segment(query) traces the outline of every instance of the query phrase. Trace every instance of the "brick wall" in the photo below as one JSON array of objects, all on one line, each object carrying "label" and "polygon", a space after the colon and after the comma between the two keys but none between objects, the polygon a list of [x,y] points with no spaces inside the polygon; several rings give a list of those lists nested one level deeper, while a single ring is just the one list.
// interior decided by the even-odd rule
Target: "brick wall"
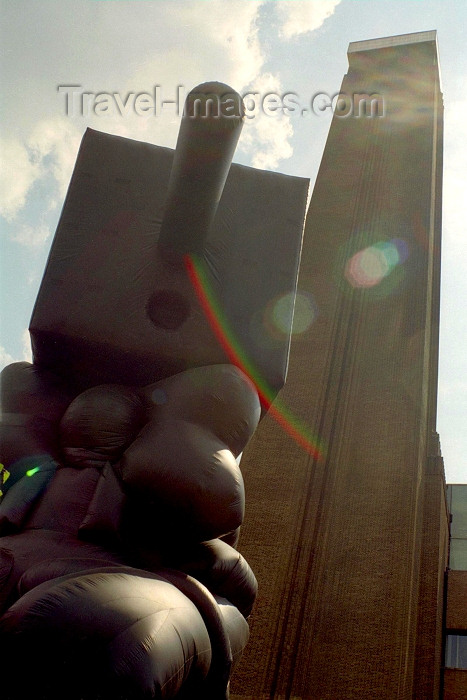
[{"label": "brick wall", "polygon": [[444,673],[444,700],[467,700],[467,669],[446,669]]},{"label": "brick wall", "polygon": [[[232,700],[274,698],[308,700],[432,700],[436,697],[441,653],[441,605],[446,529],[442,475],[433,473],[432,439],[435,426],[437,348],[438,341],[442,109],[434,42],[351,53],[349,71],[341,87],[344,94],[384,92],[388,109],[384,118],[334,118],[307,217],[298,291],[312,296],[318,312],[311,327],[292,341],[288,380],[280,398],[293,415],[292,430],[283,429],[270,415],[264,420],[241,460],[247,491],[247,509],[240,547],[259,579],[259,598],[251,619],[251,640],[232,682]],[[403,260],[372,286],[349,282],[349,271],[359,275],[360,251],[377,251],[391,240],[403,241]],[[293,439],[301,422],[306,426],[305,439]],[[319,449],[305,449],[306,440]]]}]

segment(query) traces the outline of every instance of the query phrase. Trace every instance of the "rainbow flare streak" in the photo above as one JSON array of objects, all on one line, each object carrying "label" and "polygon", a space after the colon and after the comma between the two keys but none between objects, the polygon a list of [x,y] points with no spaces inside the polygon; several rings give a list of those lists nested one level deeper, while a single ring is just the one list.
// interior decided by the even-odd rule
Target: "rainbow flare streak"
[{"label": "rainbow flare streak", "polygon": [[291,437],[313,457],[317,459],[323,459],[325,451],[322,442],[311,435],[307,426],[295,416],[280,399],[275,397],[275,393],[262,377],[252,362],[246,355],[241,345],[238,341],[223,314],[214,292],[211,287],[201,257],[191,254],[184,257],[185,266],[191,283],[207,319],[212,329],[225,352],[230,362],[241,369],[256,387],[262,405]]}]

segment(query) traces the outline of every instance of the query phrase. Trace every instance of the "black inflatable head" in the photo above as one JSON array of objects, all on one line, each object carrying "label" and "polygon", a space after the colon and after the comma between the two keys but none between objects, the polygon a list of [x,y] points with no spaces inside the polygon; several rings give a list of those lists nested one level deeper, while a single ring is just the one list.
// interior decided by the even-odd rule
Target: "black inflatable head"
[{"label": "black inflatable head", "polygon": [[[82,388],[104,383],[147,384],[191,367],[228,362],[239,365],[260,386],[265,386],[273,396],[285,382],[293,307],[281,321],[281,329],[272,331],[267,317],[276,302],[295,292],[309,180],[230,164],[242,124],[241,105],[230,88],[221,84],[206,84],[194,89],[189,97],[176,151],[87,129],[83,139],[30,324],[35,364],[74,378]],[[193,94],[218,100],[219,115],[193,110]]]}]

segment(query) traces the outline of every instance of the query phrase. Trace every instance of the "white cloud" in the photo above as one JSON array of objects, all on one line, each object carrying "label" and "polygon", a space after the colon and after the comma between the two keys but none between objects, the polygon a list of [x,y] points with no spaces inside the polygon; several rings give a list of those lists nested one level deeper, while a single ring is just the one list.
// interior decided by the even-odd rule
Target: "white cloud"
[{"label": "white cloud", "polygon": [[46,226],[42,224],[38,224],[37,226],[33,226],[25,224],[18,228],[17,232],[12,235],[13,240],[22,245],[28,247],[34,247],[42,245],[50,237],[51,233],[50,229]]},{"label": "white cloud", "polygon": [[[258,36],[258,22],[260,7],[265,4],[265,0],[228,0],[210,0],[209,3],[197,2],[178,4],[178,16],[172,11],[170,15],[171,25],[184,27],[184,42],[183,61],[187,64],[197,64],[203,71],[202,80],[215,79],[231,84],[234,89],[239,90],[251,83],[262,68],[264,58]],[[178,61],[182,57],[179,50]]]},{"label": "white cloud", "polygon": [[29,191],[40,172],[40,165],[32,160],[27,148],[17,138],[1,139],[0,148],[2,167],[0,171],[0,213],[6,220],[11,222],[24,205]]},{"label": "white cloud", "polygon": [[[22,355],[21,360],[25,361],[32,362],[32,353],[29,333],[28,329],[25,329],[22,334],[21,341],[22,339]],[[0,346],[0,370],[12,363],[19,361],[18,358],[13,357],[3,346]]]},{"label": "white cloud", "polygon": [[293,134],[293,129],[289,118],[283,115],[275,117],[259,114],[253,121],[245,125],[242,143],[242,149],[251,151],[253,155],[251,161],[252,166],[261,169],[274,169],[278,167],[280,161],[290,158],[293,154],[293,150],[289,140]]},{"label": "white cloud", "polygon": [[304,0],[300,1],[282,0],[276,0],[274,3],[280,18],[282,24],[281,31],[281,37],[287,39],[307,33],[317,29],[322,26],[325,20],[330,17],[341,0]]},{"label": "white cloud", "polygon": [[3,346],[0,346],[0,369],[1,369],[15,361],[13,357],[9,354]]},{"label": "white cloud", "polygon": [[[83,92],[112,94],[117,91],[123,100],[130,93],[146,92],[153,94],[155,84],[159,86],[163,101],[175,98],[178,86],[184,86],[185,93],[201,82],[216,80],[227,83],[240,92],[260,74],[265,59],[258,35],[259,10],[267,0],[211,0],[207,2],[179,2],[173,1],[143,4],[129,2],[102,4],[97,18],[84,11],[83,26],[90,22],[89,31],[98,31],[102,41],[88,50],[68,50],[57,67],[56,82],[42,81],[38,97],[48,96],[52,99],[42,105],[44,117],[39,123],[28,122],[22,113],[22,134],[25,143],[24,152],[33,151],[29,167],[34,163],[35,168],[12,213],[13,217],[24,206],[27,193],[32,182],[45,174],[44,168],[54,176],[61,193],[54,196],[53,204],[63,198],[76,154],[77,141],[87,126],[106,132],[172,147],[175,145],[183,103],[178,114],[174,106],[167,105],[158,115],[138,116],[133,108],[121,117],[117,107],[107,114],[96,115],[91,108],[89,115],[66,116],[66,94],[57,92],[57,85],[81,85]],[[59,11],[54,20],[58,34],[61,29],[74,32],[67,45],[82,46],[82,27],[68,27],[69,19]],[[121,53],[123,43],[125,47],[125,68],[116,70],[116,66],[121,66]],[[155,40],[148,40],[152,35],[146,28],[152,24],[157,28]],[[51,106],[62,115],[52,116]],[[64,74],[62,65],[70,68]]]},{"label": "white cloud", "polygon": [[[247,2],[243,0],[210,0],[210,3],[159,3],[159,25],[165,37],[176,36],[176,41],[171,45],[163,44],[147,52],[131,63],[131,69],[117,89],[122,97],[131,93],[146,92],[154,99],[154,87],[158,86],[158,109],[156,117],[151,110],[146,117],[137,116],[132,108],[123,119],[115,111],[107,116],[91,116],[89,123],[94,128],[171,147],[175,146],[184,99],[189,91],[199,83],[214,80],[229,84],[237,91],[244,92],[246,86],[255,81],[261,70],[265,60],[258,36],[258,26],[259,10],[266,0],[255,0]],[[178,93],[182,99],[177,106],[168,104],[162,108],[160,101],[178,100]],[[173,27],[180,27],[179,32],[174,36]]]},{"label": "white cloud", "polygon": [[[63,200],[72,171],[81,135],[72,122],[61,117],[40,121],[22,141],[18,138],[3,139],[0,147],[3,166],[0,175],[0,198],[2,202],[0,213],[10,223],[14,221],[26,205],[28,196],[34,184],[51,174],[55,180],[58,200]],[[27,227],[14,237],[21,242],[26,243],[31,239],[31,233]],[[41,242],[46,232],[40,226],[34,238],[34,242]],[[50,195],[50,199],[46,204],[48,209],[56,207],[57,197]]]},{"label": "white cloud", "polygon": [[264,63],[264,58],[258,37],[258,29],[257,25],[258,15],[262,2],[251,2],[245,3],[244,0],[229,3],[229,11],[236,20],[226,22],[225,7],[224,3],[219,3],[218,20],[211,26],[211,34],[213,39],[217,39],[221,52],[227,49],[230,61],[228,80],[236,90],[240,90],[256,78]]},{"label": "white cloud", "polygon": [[24,329],[22,336],[22,360],[32,363],[32,352],[30,339],[30,335],[28,329]]},{"label": "white cloud", "polygon": [[277,76],[270,73],[266,73],[256,78],[253,89],[257,103],[256,113],[250,120],[246,120],[239,145],[241,150],[253,154],[251,162],[254,167],[265,169],[275,169],[281,160],[288,159],[294,154],[290,141],[293,135],[293,127],[289,116],[285,115],[281,109],[267,114],[264,107],[267,103],[267,95],[281,96],[283,92],[280,81]]},{"label": "white cloud", "polygon": [[[159,28],[166,41],[129,62],[131,69],[117,88],[123,100],[130,93],[146,92],[154,99],[154,87],[159,85],[159,100],[176,100],[179,85],[181,101],[178,112],[175,105],[159,106],[156,116],[151,109],[145,117],[136,115],[134,109],[129,109],[124,117],[120,116],[117,107],[104,116],[91,113],[86,122],[95,129],[171,147],[175,146],[184,97],[197,84],[210,80],[225,82],[244,95],[249,85],[256,91],[265,91],[270,76],[261,74],[265,58],[258,34],[259,11],[267,0],[254,0],[247,2],[243,0],[210,0],[210,3],[159,3]],[[288,142],[293,132],[288,118],[259,116],[243,127],[242,150],[248,156],[252,156],[252,164],[257,167],[274,168],[280,160],[292,156],[292,150]],[[181,28],[174,45],[166,45],[176,26]],[[112,92],[111,83],[105,91]],[[105,88],[104,75],[101,85]]]},{"label": "white cloud", "polygon": [[[58,193],[61,200],[66,192],[73,168],[81,137],[81,133],[71,120],[64,117],[56,117],[39,122],[33,129],[28,138],[28,145],[34,157],[42,166],[41,175],[44,175],[46,167],[51,172],[58,186]],[[50,164],[44,163],[47,158]]]},{"label": "white cloud", "polygon": [[[69,83],[82,83],[83,91],[96,89],[99,79],[99,89],[110,93],[117,90],[124,97],[128,92],[151,91],[159,84],[164,99],[174,99],[179,85],[185,87],[185,92],[204,80],[222,80],[244,94],[250,85],[254,91],[266,94],[266,90],[281,94],[279,81],[268,73],[262,73],[266,58],[259,34],[262,7],[268,4],[279,15],[282,36],[287,39],[317,29],[332,13],[341,0],[310,0],[306,2],[292,2],[288,0],[228,0],[210,0],[209,3],[163,2],[147,6],[145,12],[127,2],[111,8],[104,5],[97,19],[106,47],[102,46],[96,56],[101,58],[99,73],[91,69],[91,62],[82,61],[82,72],[70,73]],[[44,114],[40,121],[31,122],[27,131],[24,123],[22,140],[10,140],[5,158],[14,177],[6,176],[0,185],[4,203],[3,214],[12,222],[25,206],[33,184],[52,176],[56,187],[47,186],[43,208],[51,209],[62,203],[69,182],[81,136],[87,124],[99,130],[174,147],[178,130],[179,116],[174,107],[167,106],[161,114],[144,117],[136,115],[132,109],[124,118],[114,111],[112,115],[100,116],[92,113],[87,117],[53,116]],[[269,116],[261,113],[245,124],[240,148],[256,168],[276,168],[279,162],[292,156],[292,123],[287,115]],[[114,73],[120,41],[110,28],[119,25],[128,37],[143,37],[142,42],[129,42],[126,48],[126,71]],[[45,227],[22,226],[14,238],[25,245],[38,245],[47,239],[49,234]],[[153,44],[147,41],[146,27],[148,22],[157,22],[158,41]],[[65,95],[59,95],[55,83],[54,98],[57,106],[64,109]],[[81,66],[69,55],[65,64]],[[66,23],[66,17],[59,14],[56,19]],[[52,87],[43,83],[42,92]]]}]

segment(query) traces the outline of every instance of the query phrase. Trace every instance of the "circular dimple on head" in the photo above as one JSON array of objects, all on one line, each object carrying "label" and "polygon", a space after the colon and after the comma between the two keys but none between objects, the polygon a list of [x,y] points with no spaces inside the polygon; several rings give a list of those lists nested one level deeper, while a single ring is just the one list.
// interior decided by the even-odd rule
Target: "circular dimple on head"
[{"label": "circular dimple on head", "polygon": [[177,291],[165,289],[154,292],[149,298],[146,304],[146,312],[151,321],[156,326],[168,330],[176,330],[186,321],[190,314],[190,305],[187,299]]},{"label": "circular dimple on head", "polygon": [[157,388],[152,392],[151,397],[152,402],[156,405],[163,405],[167,403],[168,399],[168,398],[167,394],[165,390],[161,388]]}]

